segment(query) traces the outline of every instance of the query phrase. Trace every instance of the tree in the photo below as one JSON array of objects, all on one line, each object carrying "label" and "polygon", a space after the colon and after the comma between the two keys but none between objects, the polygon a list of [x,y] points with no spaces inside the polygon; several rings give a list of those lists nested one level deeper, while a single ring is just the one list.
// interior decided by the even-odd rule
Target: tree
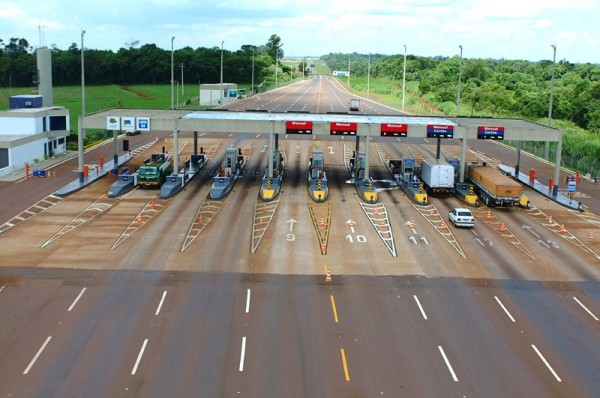
[{"label": "tree", "polygon": [[273,33],[269,39],[270,40],[266,43],[267,55],[268,53],[275,62],[278,57],[283,57],[284,55],[283,51],[281,49],[283,45],[283,43],[281,43],[281,39],[278,35],[274,34]]}]

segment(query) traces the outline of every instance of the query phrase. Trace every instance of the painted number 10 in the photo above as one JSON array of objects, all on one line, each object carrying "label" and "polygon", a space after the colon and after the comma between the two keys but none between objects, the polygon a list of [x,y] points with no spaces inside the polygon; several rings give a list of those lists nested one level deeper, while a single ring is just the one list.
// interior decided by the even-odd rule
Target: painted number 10
[{"label": "painted number 10", "polygon": [[355,241],[359,243],[366,243],[367,241],[366,236],[364,235],[356,235],[356,237],[353,237],[353,235],[349,234],[345,236],[345,240],[346,238],[350,243],[354,243]]}]

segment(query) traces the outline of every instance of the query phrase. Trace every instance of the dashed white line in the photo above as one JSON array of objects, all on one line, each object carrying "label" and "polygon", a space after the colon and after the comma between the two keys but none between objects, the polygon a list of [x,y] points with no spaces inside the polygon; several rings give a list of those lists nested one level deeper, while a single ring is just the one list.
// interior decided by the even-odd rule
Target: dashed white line
[{"label": "dashed white line", "polygon": [[28,374],[28,373],[39,357],[49,342],[51,340],[52,336],[48,336],[46,340],[40,348],[23,373],[24,374]]},{"label": "dashed white line", "polygon": [[[599,318],[595,315],[579,300],[575,297],[573,295],[573,299],[596,321],[599,321]],[[1,292],[1,288],[0,290]]]},{"label": "dashed white line", "polygon": [[503,304],[497,296],[494,296],[495,299],[506,314],[511,320],[512,322],[516,322],[512,315],[511,314]]},{"label": "dashed white line", "polygon": [[417,304],[424,319],[426,320],[428,319],[426,314],[419,300],[416,295],[413,295],[414,298]]},{"label": "dashed white line", "polygon": [[251,290],[249,289],[247,289],[247,297],[245,311],[247,313],[249,313],[250,308]]},{"label": "dashed white line", "polygon": [[536,346],[532,344],[531,346],[543,362],[553,375],[556,379],[559,382],[563,381],[560,378],[541,353]]},{"label": "dashed white line", "polygon": [[68,309],[69,312],[73,309],[82,296],[86,290],[88,288],[84,287],[79,294],[75,299],[71,305]]},{"label": "dashed white line", "polygon": [[457,376],[456,375],[442,347],[440,346],[438,346],[438,348],[449,370],[454,381],[457,382],[458,382]]},{"label": "dashed white line", "polygon": [[161,309],[167,294],[167,293],[166,289],[163,293],[160,301],[155,312],[155,315],[159,315]]},{"label": "dashed white line", "polygon": [[131,372],[131,375],[134,375],[136,372],[142,357],[148,342],[148,339],[145,339],[140,350],[133,368]]},{"label": "dashed white line", "polygon": [[242,372],[244,368],[245,355],[246,343],[246,337],[244,336],[242,340],[241,352],[239,368],[239,371]]}]

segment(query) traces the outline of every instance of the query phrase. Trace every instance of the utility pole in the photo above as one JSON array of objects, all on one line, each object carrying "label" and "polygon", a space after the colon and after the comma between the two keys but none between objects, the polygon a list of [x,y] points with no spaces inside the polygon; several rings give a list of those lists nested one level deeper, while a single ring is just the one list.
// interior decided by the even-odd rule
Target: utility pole
[{"label": "utility pole", "polygon": [[183,76],[184,63],[182,63],[180,64],[181,72],[181,85],[182,91],[181,89],[182,96],[183,98],[184,92],[184,74]]},{"label": "utility pole", "polygon": [[[556,45],[550,45],[553,49],[553,63],[551,79],[551,85],[549,102],[548,119],[548,127],[552,127],[552,119],[553,97],[554,87],[555,75],[555,71],[556,49]],[[549,161],[549,152],[550,142],[546,140],[545,147],[545,159]]]}]

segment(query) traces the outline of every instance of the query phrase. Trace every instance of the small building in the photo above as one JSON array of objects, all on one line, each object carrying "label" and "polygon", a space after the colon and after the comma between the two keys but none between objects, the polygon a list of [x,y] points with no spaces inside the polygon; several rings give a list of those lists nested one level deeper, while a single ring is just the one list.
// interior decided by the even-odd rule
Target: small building
[{"label": "small building", "polygon": [[238,91],[237,84],[233,83],[224,83],[222,84],[219,83],[215,84],[201,84],[199,97],[200,101],[199,106],[215,106],[226,105],[236,101],[238,96]]},{"label": "small building", "polygon": [[63,106],[39,106],[39,100],[33,96],[21,96],[22,98],[10,99],[11,109],[0,111],[0,177],[21,169],[27,164],[33,164],[38,161],[66,152],[66,140],[70,130],[69,111]]}]

